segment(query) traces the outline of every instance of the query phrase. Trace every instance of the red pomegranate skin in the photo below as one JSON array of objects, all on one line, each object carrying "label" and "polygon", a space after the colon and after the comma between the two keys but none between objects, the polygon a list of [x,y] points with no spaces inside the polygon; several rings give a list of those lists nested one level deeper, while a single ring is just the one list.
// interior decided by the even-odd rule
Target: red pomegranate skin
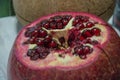
[{"label": "red pomegranate skin", "polygon": [[[68,70],[64,69],[63,70],[56,67],[50,68],[46,67],[48,68],[38,69],[39,68],[34,69],[30,67],[29,67],[22,63],[16,55],[18,53],[17,49],[19,46],[18,47],[17,42],[16,40],[11,51],[8,63],[8,80],[120,80],[120,57],[119,59],[120,53],[120,38],[117,34],[107,23],[103,23],[107,28],[107,29],[109,32],[109,38],[108,36],[107,40],[102,47],[98,47],[100,50],[100,54],[97,60],[91,64],[82,68],[72,69]],[[21,31],[17,37],[18,38],[22,31]],[[27,26],[26,27],[22,29],[24,30]],[[99,22],[99,17],[98,20]],[[32,25],[31,23],[30,25]]]}]

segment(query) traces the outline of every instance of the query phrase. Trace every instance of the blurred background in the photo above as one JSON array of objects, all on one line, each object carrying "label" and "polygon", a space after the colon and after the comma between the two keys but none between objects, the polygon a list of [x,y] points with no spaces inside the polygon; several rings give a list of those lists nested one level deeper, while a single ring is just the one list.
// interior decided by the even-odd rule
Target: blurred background
[{"label": "blurred background", "polygon": [[12,16],[15,15],[12,3],[12,0],[0,0],[0,17]]},{"label": "blurred background", "polygon": [[16,30],[15,26],[17,26],[16,24],[18,23],[16,18],[15,17],[14,9],[13,8],[12,4],[12,0],[0,0],[0,80],[7,80],[7,63],[11,47],[12,47],[14,40],[16,36],[17,32],[15,32]]}]

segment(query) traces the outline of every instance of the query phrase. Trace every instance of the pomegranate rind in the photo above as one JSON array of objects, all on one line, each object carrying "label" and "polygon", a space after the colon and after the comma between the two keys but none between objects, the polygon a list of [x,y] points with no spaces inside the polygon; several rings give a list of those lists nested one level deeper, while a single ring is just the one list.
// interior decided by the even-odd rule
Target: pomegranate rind
[{"label": "pomegranate rind", "polygon": [[[53,15],[49,15],[52,16],[54,16],[60,14],[69,14],[74,16],[78,14],[79,15],[89,16],[92,19],[98,22],[106,27],[108,33],[107,33],[108,35],[105,42],[101,45],[97,45],[98,48],[96,49],[98,50],[97,55],[99,56],[94,57],[93,61],[89,62],[91,63],[90,65],[87,63],[80,66],[76,66],[72,67],[68,66],[66,68],[64,67],[59,66],[53,67],[46,67],[42,68],[32,64],[31,65],[29,61],[26,61],[26,63],[21,59],[19,54],[21,54],[21,52],[25,51],[30,47],[26,45],[24,48],[20,48],[23,47],[22,42],[27,39],[25,37],[23,38],[24,33],[26,28],[34,26],[42,20],[46,18],[46,20],[49,16],[45,17],[39,19],[23,28],[20,32],[16,39],[15,44],[14,42],[13,48],[11,51],[9,60],[8,65],[8,79],[11,80],[22,80],[26,79],[31,80],[85,80],[85,79],[89,80],[104,79],[104,80],[115,79],[116,77],[120,77],[119,74],[120,76],[119,68],[120,70],[120,58],[119,60],[120,53],[119,55],[120,49],[119,50],[120,44],[120,38],[114,30],[106,23],[102,20],[95,16],[87,13],[80,13],[66,12],[64,13],[57,13]],[[38,62],[36,61],[35,61],[36,63]],[[78,75],[79,74],[81,75]]]}]

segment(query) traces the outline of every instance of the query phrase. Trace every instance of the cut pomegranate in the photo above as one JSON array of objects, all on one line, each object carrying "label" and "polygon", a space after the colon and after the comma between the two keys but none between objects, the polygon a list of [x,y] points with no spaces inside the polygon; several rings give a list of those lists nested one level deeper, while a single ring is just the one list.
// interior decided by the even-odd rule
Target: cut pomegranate
[{"label": "cut pomegranate", "polygon": [[43,17],[30,24],[22,29],[15,41],[14,45],[11,51],[11,53],[8,64],[8,79],[11,80],[87,80],[110,80],[114,78],[115,76],[116,75],[112,75],[116,73],[120,70],[119,64],[120,65],[119,53],[120,51],[120,38],[110,26],[102,20],[92,14],[84,13],[68,12],[64,12],[62,13],[58,13],[51,15]]}]

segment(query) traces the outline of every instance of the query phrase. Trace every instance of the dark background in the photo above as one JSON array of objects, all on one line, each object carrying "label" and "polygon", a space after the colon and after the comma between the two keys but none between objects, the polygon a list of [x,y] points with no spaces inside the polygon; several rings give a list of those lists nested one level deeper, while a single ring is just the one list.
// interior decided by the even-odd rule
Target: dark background
[{"label": "dark background", "polygon": [[12,4],[12,0],[0,0],[0,17],[3,17],[15,15],[14,12]]}]

